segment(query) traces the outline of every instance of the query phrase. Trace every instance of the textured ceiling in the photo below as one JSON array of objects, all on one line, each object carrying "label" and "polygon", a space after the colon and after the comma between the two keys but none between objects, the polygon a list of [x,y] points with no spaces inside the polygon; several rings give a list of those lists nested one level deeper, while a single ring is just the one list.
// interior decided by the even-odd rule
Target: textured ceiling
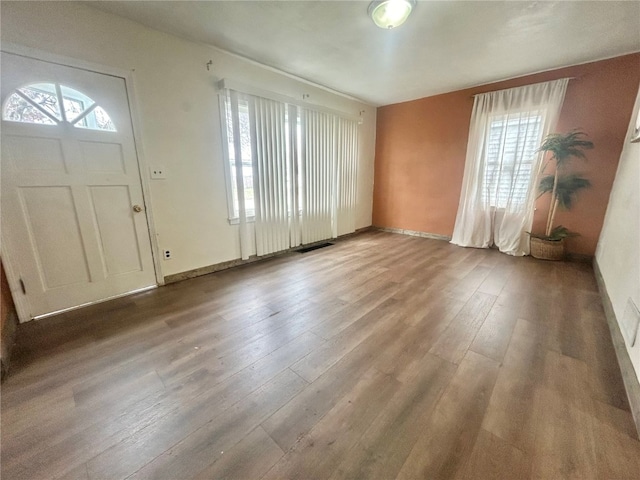
[{"label": "textured ceiling", "polygon": [[368,1],[205,1],[201,2],[177,1],[107,1],[87,3],[92,6],[184,38],[213,45],[377,105],[395,103],[555,68],[611,57],[640,50],[640,2],[592,1],[533,2],[527,1],[437,1],[419,2],[409,20],[398,29],[384,30],[376,27],[367,15]]}]

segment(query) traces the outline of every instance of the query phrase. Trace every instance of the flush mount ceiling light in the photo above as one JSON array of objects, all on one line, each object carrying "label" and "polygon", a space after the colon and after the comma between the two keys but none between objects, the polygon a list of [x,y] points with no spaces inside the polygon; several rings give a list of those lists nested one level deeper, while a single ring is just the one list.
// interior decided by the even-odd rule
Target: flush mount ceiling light
[{"label": "flush mount ceiling light", "polygon": [[388,29],[394,28],[403,24],[409,16],[417,0],[380,0],[371,2],[368,8],[368,13],[376,25],[381,28]]}]

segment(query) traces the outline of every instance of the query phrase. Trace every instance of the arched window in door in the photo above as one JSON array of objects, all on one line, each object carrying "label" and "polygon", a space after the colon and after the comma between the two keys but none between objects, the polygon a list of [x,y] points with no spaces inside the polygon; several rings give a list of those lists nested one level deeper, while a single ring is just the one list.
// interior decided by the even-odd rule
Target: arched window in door
[{"label": "arched window in door", "polygon": [[2,118],[6,121],[47,125],[55,125],[66,122],[77,128],[116,132],[116,128],[107,112],[88,96],[72,88],[56,83],[34,83],[17,89],[9,96],[4,105]]}]

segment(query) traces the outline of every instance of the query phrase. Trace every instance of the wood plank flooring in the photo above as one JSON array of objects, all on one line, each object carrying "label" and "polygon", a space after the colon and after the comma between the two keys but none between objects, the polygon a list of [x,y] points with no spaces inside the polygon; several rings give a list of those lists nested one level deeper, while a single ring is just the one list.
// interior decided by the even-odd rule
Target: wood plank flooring
[{"label": "wood plank flooring", "polygon": [[304,254],[292,253],[20,326],[11,375],[2,387],[1,475],[3,479],[290,479],[441,479],[592,479],[640,479],[640,448],[590,265],[510,257],[493,250],[464,249],[439,241],[374,231],[339,241],[333,246]]}]

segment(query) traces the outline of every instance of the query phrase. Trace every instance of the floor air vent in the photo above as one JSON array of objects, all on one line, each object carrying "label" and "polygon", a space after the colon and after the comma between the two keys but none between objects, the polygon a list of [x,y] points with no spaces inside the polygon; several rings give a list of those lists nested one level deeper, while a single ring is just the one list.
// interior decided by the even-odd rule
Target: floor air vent
[{"label": "floor air vent", "polygon": [[333,245],[333,243],[321,243],[323,244],[319,244],[311,246],[298,249],[296,252],[301,253],[306,253],[315,250],[327,247]]}]

